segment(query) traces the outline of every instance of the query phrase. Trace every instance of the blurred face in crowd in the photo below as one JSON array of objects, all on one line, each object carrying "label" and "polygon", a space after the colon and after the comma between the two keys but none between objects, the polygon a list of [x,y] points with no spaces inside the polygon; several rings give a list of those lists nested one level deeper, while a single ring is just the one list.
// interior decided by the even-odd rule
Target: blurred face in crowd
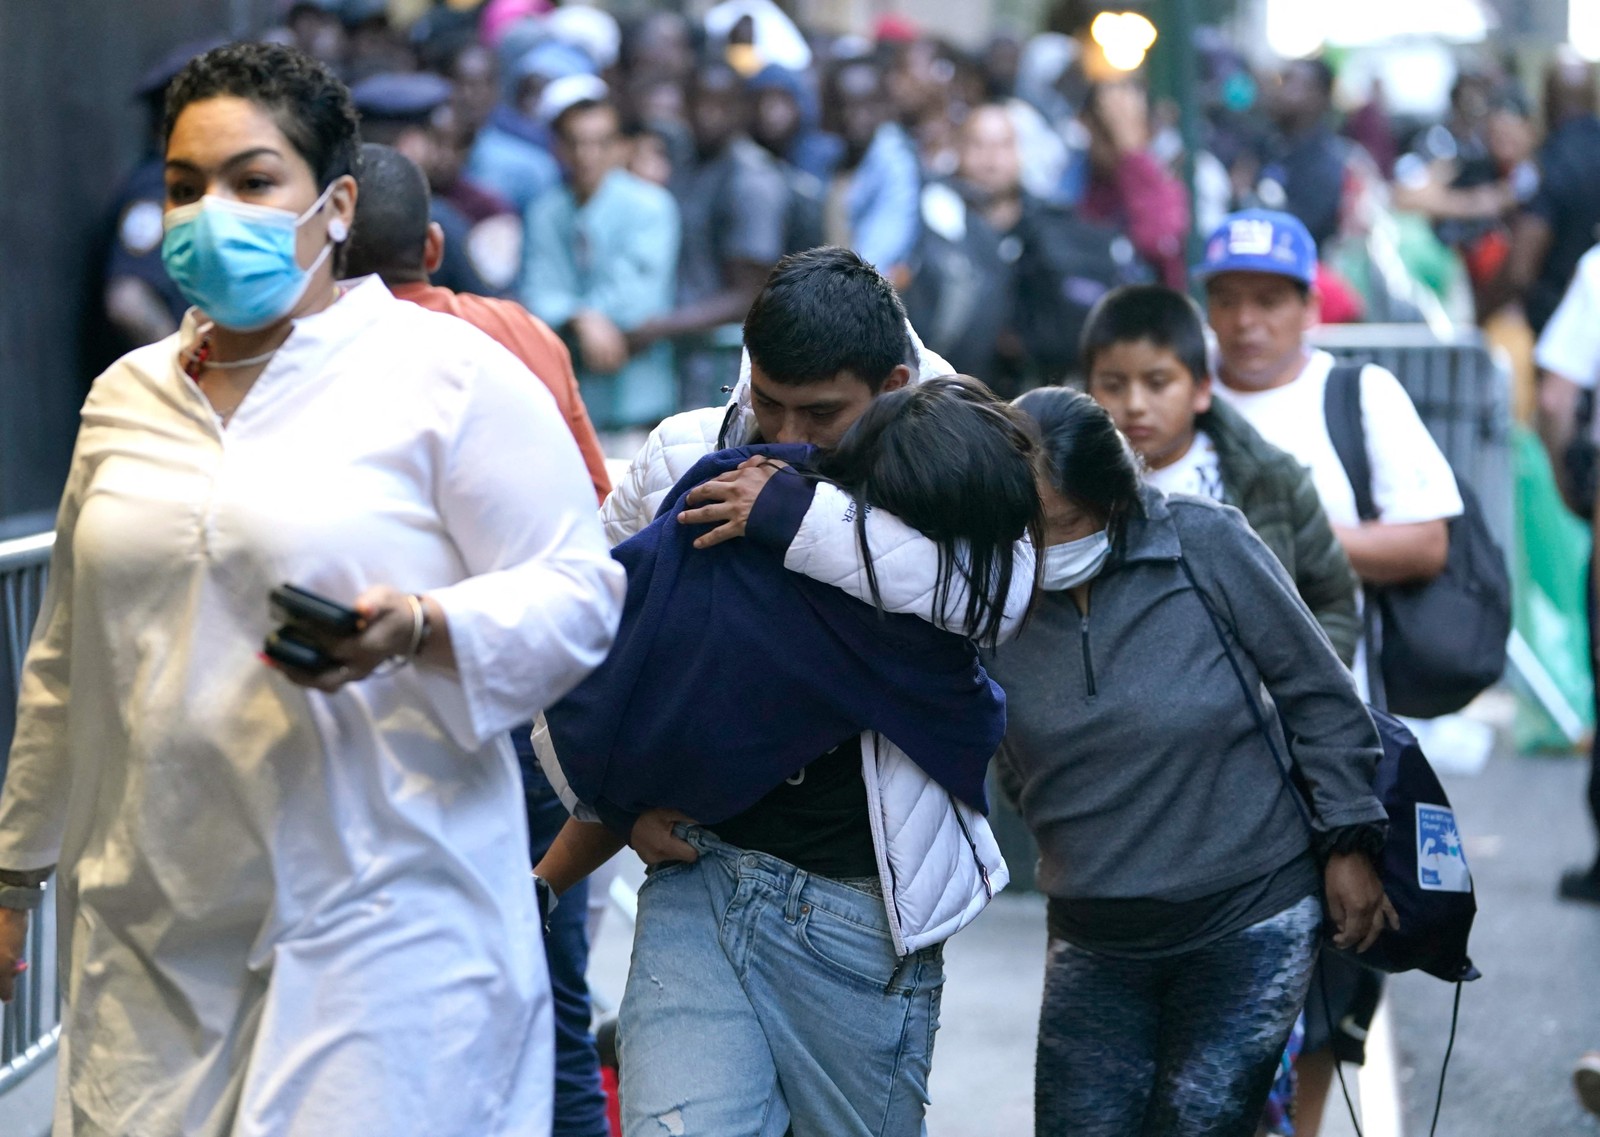
[{"label": "blurred face in crowd", "polygon": [[1485,135],[1487,147],[1498,169],[1503,173],[1508,173],[1533,157],[1536,141],[1535,133],[1529,120],[1515,109],[1504,107],[1493,110],[1487,119]]},{"label": "blurred face in crowd", "polygon": [[[845,433],[865,411],[875,396],[868,384],[847,370],[830,379],[804,384],[782,384],[771,381],[758,365],[752,364],[751,373],[752,405],[761,439],[774,444],[810,444],[826,449],[835,447]],[[911,376],[909,368],[902,366],[895,369],[878,393],[883,393],[904,386]]]},{"label": "blurred face in crowd", "polygon": [[1308,61],[1294,61],[1287,65],[1269,88],[1268,108],[1275,121],[1286,129],[1301,129],[1317,123],[1329,110],[1329,95],[1323,88],[1319,70]]},{"label": "blurred face in crowd", "polygon": [[958,140],[959,176],[979,189],[993,196],[1007,196],[1020,192],[1021,162],[1015,127],[1008,112],[1000,106],[986,105],[975,108],[962,126]]},{"label": "blurred face in crowd", "polygon": [[424,158],[415,159],[428,177],[432,190],[437,193],[446,193],[459,181],[466,164],[471,145],[472,137],[463,125],[461,115],[453,104],[447,103],[437,109],[430,118],[428,133],[428,147]]},{"label": "blurred face in crowd", "polygon": [[800,131],[802,119],[800,104],[792,93],[780,88],[766,88],[756,95],[751,133],[755,140],[776,154],[784,154]]},{"label": "blurred face in crowd", "polygon": [[687,102],[683,86],[678,81],[656,77],[637,82],[631,87],[629,96],[635,117],[640,121],[651,124],[687,122]]},{"label": "blurred face in crowd", "polygon": [[1021,41],[1011,35],[1000,35],[990,42],[983,57],[982,66],[992,92],[1000,96],[1010,96],[1015,88],[1020,66],[1022,47]]},{"label": "blurred face in crowd", "polygon": [[307,6],[296,8],[289,22],[293,45],[320,61],[334,67],[341,66],[349,51],[348,38],[342,21],[336,15]]},{"label": "blurred face in crowd", "polygon": [[474,134],[486,124],[498,100],[499,92],[498,68],[493,53],[488,49],[479,45],[472,45],[462,50],[455,58],[449,76],[454,84],[453,101],[462,127]]},{"label": "blurred face in crowd", "polygon": [[885,76],[884,85],[896,117],[905,124],[914,122],[930,111],[942,106],[955,69],[953,64],[940,56],[936,44],[920,40],[906,45],[900,50],[896,61]]},{"label": "blurred face in crowd", "polygon": [[1263,390],[1284,385],[1298,376],[1306,357],[1304,334],[1317,320],[1317,306],[1294,280],[1280,275],[1254,272],[1227,272],[1211,278],[1206,285],[1208,319],[1218,338],[1221,375],[1230,387],[1243,390]]},{"label": "blurred face in crowd", "polygon": [[566,112],[556,120],[557,155],[567,173],[572,190],[580,201],[589,199],[618,162],[620,141],[619,125],[616,111],[607,103],[583,104]]},{"label": "blurred face in crowd", "polygon": [[631,47],[633,68],[637,73],[664,76],[677,80],[687,77],[694,68],[694,54],[688,27],[682,16],[666,12],[656,12],[644,18],[638,26]]},{"label": "blurred face in crowd", "polygon": [[[1151,129],[1151,117],[1147,93],[1140,83],[1123,81],[1099,83],[1092,87],[1087,94],[1080,119],[1088,133],[1090,162],[1095,170],[1107,176],[1115,175],[1129,144],[1141,149],[1149,145]],[[1123,136],[1122,141],[1117,140],[1119,130]]]},{"label": "blurred face in crowd", "polygon": [[1145,339],[1115,343],[1099,351],[1088,374],[1088,393],[1109,412],[1116,425],[1151,469],[1161,469],[1182,457],[1189,450],[1195,435],[1195,417],[1211,408],[1210,377],[1195,377],[1170,348],[1159,347]]},{"label": "blurred face in crowd", "polygon": [[[243,97],[221,96],[190,103],[177,118],[167,142],[165,171],[166,209],[192,204],[207,195],[302,214],[321,196],[314,173],[267,109]],[[347,177],[336,180],[334,191],[320,212],[306,219],[297,231],[297,259],[302,266],[309,265],[328,243],[328,223],[337,216],[349,226],[354,216],[355,180]]]},{"label": "blurred face in crowd", "polygon": [[844,139],[853,158],[859,160],[871,143],[878,129],[888,118],[889,108],[882,81],[875,66],[868,63],[848,64],[837,74],[834,85],[834,111],[837,116],[837,130]]},{"label": "blurred face in crowd", "polygon": [[732,70],[724,67],[705,68],[697,77],[690,98],[690,123],[697,149],[702,157],[710,157],[721,152],[744,128],[745,116],[741,82]]},{"label": "blurred face in crowd", "polygon": [[1452,90],[1451,105],[1458,129],[1469,134],[1477,131],[1484,122],[1489,110],[1493,89],[1492,80],[1482,75],[1467,75],[1460,78]]}]

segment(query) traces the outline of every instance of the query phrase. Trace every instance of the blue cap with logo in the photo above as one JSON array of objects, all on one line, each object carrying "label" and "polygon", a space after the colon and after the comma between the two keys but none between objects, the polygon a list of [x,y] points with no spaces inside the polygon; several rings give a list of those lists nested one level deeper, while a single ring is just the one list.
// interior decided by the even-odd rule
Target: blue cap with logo
[{"label": "blue cap with logo", "polygon": [[1206,241],[1201,263],[1193,273],[1201,282],[1223,273],[1237,271],[1255,272],[1286,276],[1308,286],[1314,285],[1317,266],[1317,247],[1305,225],[1293,215],[1279,211],[1252,209],[1229,214]]}]

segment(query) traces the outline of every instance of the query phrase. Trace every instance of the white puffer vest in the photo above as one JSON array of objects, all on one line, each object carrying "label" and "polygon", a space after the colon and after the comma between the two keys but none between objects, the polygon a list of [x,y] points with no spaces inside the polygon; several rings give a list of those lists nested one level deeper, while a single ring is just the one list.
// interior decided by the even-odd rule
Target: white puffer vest
[{"label": "white puffer vest", "polygon": [[[897,747],[872,731],[862,735],[863,772],[880,875],[896,953],[903,955],[940,942],[971,922],[1009,881],[1009,872],[986,817],[954,798]],[[746,356],[728,406],[682,413],[660,423],[600,510],[609,541],[618,544],[650,524],[672,486],[700,459],[717,449],[720,435],[729,447],[747,443],[754,434]],[[881,600],[886,610],[914,614],[948,627],[942,612],[963,612],[965,597],[955,588],[941,612],[935,612],[939,555],[931,540],[877,510],[867,516],[868,537]],[[785,558],[785,566],[868,600],[870,595],[854,524],[855,501],[836,487],[822,483]],[[1007,610],[1006,635],[1019,624],[1030,600],[1032,549],[1024,544]],[[543,765],[570,809],[578,809],[541,734],[543,721],[535,734]],[[952,373],[946,361],[925,348],[912,332],[920,366],[917,380]]]}]

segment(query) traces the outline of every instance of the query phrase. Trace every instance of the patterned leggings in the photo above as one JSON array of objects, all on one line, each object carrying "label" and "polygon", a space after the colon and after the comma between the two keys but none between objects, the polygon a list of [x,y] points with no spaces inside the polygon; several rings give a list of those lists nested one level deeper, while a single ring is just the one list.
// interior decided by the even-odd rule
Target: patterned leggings
[{"label": "patterned leggings", "polygon": [[1322,923],[1321,901],[1311,895],[1275,916],[1191,952],[1157,959],[1121,959],[1081,949],[1057,938],[1049,946],[1037,1050],[1035,1110],[1037,1137],[1254,1137],[1286,1041],[1307,994]]}]

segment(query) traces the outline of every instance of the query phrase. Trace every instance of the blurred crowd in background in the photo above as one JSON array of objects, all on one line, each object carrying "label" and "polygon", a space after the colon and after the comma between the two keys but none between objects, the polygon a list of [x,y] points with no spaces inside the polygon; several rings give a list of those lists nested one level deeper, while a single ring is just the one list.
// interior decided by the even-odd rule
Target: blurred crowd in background
[{"label": "blurred crowd in background", "polygon": [[[1324,57],[1254,65],[1214,29],[1195,36],[1198,80],[1187,147],[1177,100],[1152,98],[1138,65],[1063,31],[996,35],[979,51],[961,49],[898,15],[881,17],[868,35],[826,35],[798,25],[771,0],[724,0],[697,19],[661,10],[621,20],[599,7],[528,0],[395,5],[378,0],[295,0],[267,36],[295,44],[335,67],[352,87],[366,140],[392,144],[426,171],[445,245],[435,282],[460,291],[515,298],[558,330],[572,351],[589,411],[600,431],[630,439],[671,412],[721,401],[738,368],[738,324],[769,269],[783,254],[825,243],[851,246],[899,285],[918,333],[959,370],[982,377],[1005,396],[1071,375],[1084,316],[1110,287],[1145,280],[1184,286],[1195,232],[1209,232],[1229,210],[1257,205],[1295,213],[1319,242],[1321,320],[1423,322],[1441,328],[1479,323],[1511,353],[1531,402],[1531,346],[1600,225],[1600,128],[1591,66],[1558,53],[1539,83],[1526,84],[1490,50],[1460,55],[1444,118],[1391,113],[1380,78],[1356,94]],[[151,103],[151,154],[119,195],[103,293],[109,319],[130,346],[173,331],[183,307],[160,265],[162,175],[154,133],[165,83],[203,43],[189,43],[148,73],[137,94]]]}]

